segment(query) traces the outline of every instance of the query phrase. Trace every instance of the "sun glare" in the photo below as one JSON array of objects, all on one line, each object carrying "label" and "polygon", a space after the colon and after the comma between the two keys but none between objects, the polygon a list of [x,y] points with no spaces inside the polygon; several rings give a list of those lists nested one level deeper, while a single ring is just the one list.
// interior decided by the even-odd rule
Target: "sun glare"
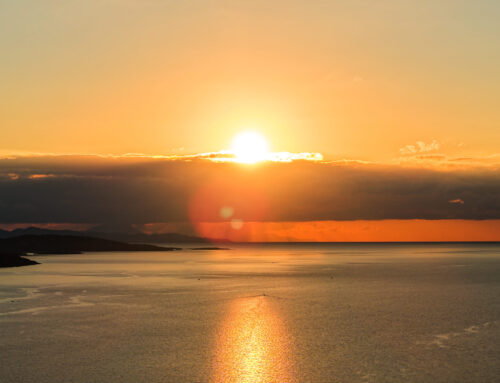
[{"label": "sun glare", "polygon": [[237,162],[251,164],[265,160],[269,154],[269,144],[265,137],[254,131],[247,131],[238,134],[233,140],[231,150],[234,155]]}]

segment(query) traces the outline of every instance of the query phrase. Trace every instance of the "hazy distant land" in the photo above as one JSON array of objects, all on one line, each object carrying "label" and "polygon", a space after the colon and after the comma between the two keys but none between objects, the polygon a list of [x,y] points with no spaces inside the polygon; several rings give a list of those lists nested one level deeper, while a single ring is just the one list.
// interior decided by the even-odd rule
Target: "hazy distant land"
[{"label": "hazy distant land", "polygon": [[210,239],[194,236],[175,233],[168,233],[148,234],[134,229],[131,227],[127,226],[125,227],[115,228],[111,229],[102,227],[97,227],[86,231],[64,230],[58,230],[46,229],[35,227],[20,228],[9,231],[0,229],[0,239],[5,238],[18,237],[24,235],[54,235],[77,236],[101,238],[115,241],[131,243],[142,243],[157,244],[174,243],[207,244],[215,242],[228,242],[227,240],[217,239]]}]

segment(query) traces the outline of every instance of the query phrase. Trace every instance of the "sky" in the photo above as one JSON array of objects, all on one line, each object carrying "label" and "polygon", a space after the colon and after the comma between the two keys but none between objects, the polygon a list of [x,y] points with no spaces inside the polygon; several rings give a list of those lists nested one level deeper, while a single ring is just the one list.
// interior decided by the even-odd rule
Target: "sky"
[{"label": "sky", "polygon": [[[240,239],[323,240],[393,238],[397,222],[405,225],[413,237],[401,232],[395,237],[416,240],[438,238],[500,240],[500,120],[499,106],[500,92],[500,3],[496,1],[411,1],[407,0],[347,1],[175,1],[139,0],[64,1],[8,0],[0,2],[0,129],[0,220],[2,225],[35,224],[98,224],[107,221],[162,227],[205,235],[225,235]],[[289,162],[270,161],[252,165],[223,162],[235,134],[252,129],[266,137],[273,152],[286,152]],[[225,189],[227,200],[215,201],[208,216],[203,215],[214,193],[220,196]],[[258,189],[243,199],[239,189]],[[351,234],[338,234],[341,223]]]}]

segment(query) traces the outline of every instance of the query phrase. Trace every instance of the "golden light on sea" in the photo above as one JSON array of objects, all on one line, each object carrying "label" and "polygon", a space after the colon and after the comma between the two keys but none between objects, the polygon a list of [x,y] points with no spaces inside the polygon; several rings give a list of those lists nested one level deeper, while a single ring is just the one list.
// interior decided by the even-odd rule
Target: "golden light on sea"
[{"label": "golden light on sea", "polygon": [[279,314],[272,306],[272,297],[260,296],[237,299],[231,305],[226,317],[219,330],[215,345],[213,372],[211,382],[218,383],[223,382],[248,383],[271,382],[295,382],[292,357],[292,343],[282,319]]}]

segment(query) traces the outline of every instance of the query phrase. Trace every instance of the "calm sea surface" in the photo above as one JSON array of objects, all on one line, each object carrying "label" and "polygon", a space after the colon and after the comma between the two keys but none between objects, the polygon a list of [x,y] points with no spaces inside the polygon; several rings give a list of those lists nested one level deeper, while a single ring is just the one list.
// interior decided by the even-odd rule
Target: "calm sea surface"
[{"label": "calm sea surface", "polygon": [[500,245],[443,245],[278,245],[232,246],[230,251],[190,251],[155,253],[98,253],[36,257],[41,265],[0,270],[0,382],[107,382],[472,382],[500,382]]}]

